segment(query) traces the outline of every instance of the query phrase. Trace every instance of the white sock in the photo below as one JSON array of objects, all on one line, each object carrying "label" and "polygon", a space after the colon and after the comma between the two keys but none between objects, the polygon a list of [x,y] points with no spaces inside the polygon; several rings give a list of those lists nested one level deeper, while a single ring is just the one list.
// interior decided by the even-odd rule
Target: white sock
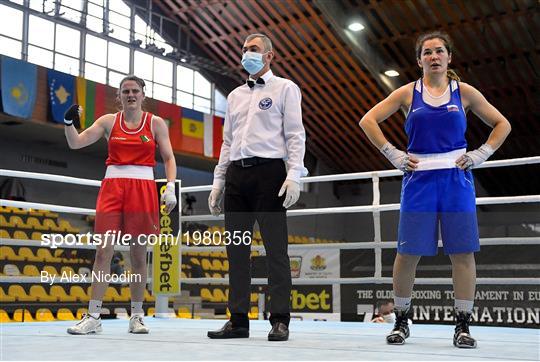
[{"label": "white sock", "polygon": [[394,296],[394,306],[395,310],[399,310],[404,311],[409,309],[410,307],[411,301],[411,297],[406,297],[406,298]]},{"label": "white sock", "polygon": [[88,313],[93,317],[97,319],[97,318],[101,318],[100,317],[102,306],[102,301],[98,300],[90,300],[89,304]]},{"label": "white sock", "polygon": [[474,301],[472,300],[465,300],[455,299],[455,309],[460,312],[472,313],[474,304]]},{"label": "white sock", "polygon": [[131,304],[131,317],[138,315],[142,317],[144,316],[143,303],[144,302],[136,302],[132,301]]}]

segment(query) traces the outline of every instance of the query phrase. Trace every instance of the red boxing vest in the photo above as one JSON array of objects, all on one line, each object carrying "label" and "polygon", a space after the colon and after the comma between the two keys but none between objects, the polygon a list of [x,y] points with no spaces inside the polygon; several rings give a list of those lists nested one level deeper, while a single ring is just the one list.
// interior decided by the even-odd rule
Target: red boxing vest
[{"label": "red boxing vest", "polygon": [[124,165],[155,166],[155,154],[156,144],[151,130],[153,114],[144,111],[138,129],[129,129],[124,121],[124,112],[118,112],[115,116],[114,123],[109,137],[108,146],[108,157],[106,161],[106,165]]}]

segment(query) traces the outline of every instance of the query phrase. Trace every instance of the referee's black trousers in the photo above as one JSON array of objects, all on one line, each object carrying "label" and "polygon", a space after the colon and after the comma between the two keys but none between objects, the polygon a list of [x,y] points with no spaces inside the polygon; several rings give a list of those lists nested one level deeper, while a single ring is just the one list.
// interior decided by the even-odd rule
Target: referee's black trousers
[{"label": "referee's black trousers", "polygon": [[[282,322],[288,325],[290,318],[290,309],[291,277],[289,256],[287,251],[288,243],[288,236],[286,218],[286,210],[282,205],[285,196],[278,197],[279,190],[286,178],[286,171],[284,161],[279,158],[265,163],[245,168],[231,163],[227,170],[226,176],[224,205],[225,213],[225,228],[233,239],[234,233],[242,235],[247,231],[252,238],[254,222],[258,222],[267,257],[270,304],[270,323]],[[251,262],[250,264],[251,245],[236,245],[231,244],[226,247],[229,261],[229,281],[230,285],[228,303],[232,324],[238,326],[249,327],[248,313],[250,309]]]}]

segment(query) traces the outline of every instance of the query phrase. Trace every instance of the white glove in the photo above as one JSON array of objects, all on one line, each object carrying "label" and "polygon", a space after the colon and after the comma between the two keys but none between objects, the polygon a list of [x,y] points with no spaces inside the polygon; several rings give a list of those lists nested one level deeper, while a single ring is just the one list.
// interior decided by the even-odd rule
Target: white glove
[{"label": "white glove", "polygon": [[221,204],[223,196],[223,189],[217,188],[213,188],[210,193],[208,200],[208,204],[209,208],[210,211],[213,216],[219,216],[221,212]]},{"label": "white glove", "polygon": [[487,160],[494,152],[493,148],[488,144],[484,144],[475,150],[467,152],[456,160],[456,165],[460,168],[464,170],[468,170],[481,164]]},{"label": "white glove", "polygon": [[168,214],[173,210],[177,203],[176,197],[175,194],[175,183],[173,182],[168,182],[165,190],[161,196],[160,203],[161,201],[161,205],[165,205],[165,213]]},{"label": "white glove", "polygon": [[407,154],[406,152],[399,150],[388,141],[380,150],[381,153],[398,169],[404,172],[409,171],[416,169],[419,160],[415,157]]},{"label": "white glove", "polygon": [[286,209],[293,205],[298,201],[300,194],[300,186],[297,182],[290,180],[285,180],[277,196],[280,197],[286,192],[285,199],[283,205]]}]

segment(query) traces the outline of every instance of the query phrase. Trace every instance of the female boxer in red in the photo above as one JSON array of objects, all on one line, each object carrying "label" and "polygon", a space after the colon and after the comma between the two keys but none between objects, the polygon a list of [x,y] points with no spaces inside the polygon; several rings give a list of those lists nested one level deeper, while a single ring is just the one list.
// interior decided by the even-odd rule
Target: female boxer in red
[{"label": "female boxer in red", "polygon": [[[164,163],[168,184],[161,198],[161,203],[168,214],[176,205],[175,189],[176,164],[168,133],[168,128],[163,119],[142,110],[142,104],[145,97],[143,80],[135,76],[127,76],[120,83],[118,95],[123,111],[102,116],[80,134],[73,125],[73,121],[78,119],[82,108],[75,104],[65,113],[65,134],[70,149],[79,149],[94,143],[104,136],[108,139],[108,153],[106,173],[99,192],[96,207],[95,234],[104,234],[108,231],[119,231],[132,236],[130,250],[132,280],[130,284],[131,298],[131,315],[128,332],[133,333],[149,333],[149,328],[145,326],[142,318],[144,312],[142,307],[147,278],[146,263],[146,245],[138,242],[138,235],[159,234],[157,191],[153,173],[155,162],[155,150],[157,145]],[[108,282],[93,277],[88,314],[79,322],[66,330],[71,334],[83,334],[98,333],[102,331],[100,314],[103,297],[108,287]],[[115,248],[109,241],[97,246],[92,275],[107,275],[110,271],[111,260]]]}]

